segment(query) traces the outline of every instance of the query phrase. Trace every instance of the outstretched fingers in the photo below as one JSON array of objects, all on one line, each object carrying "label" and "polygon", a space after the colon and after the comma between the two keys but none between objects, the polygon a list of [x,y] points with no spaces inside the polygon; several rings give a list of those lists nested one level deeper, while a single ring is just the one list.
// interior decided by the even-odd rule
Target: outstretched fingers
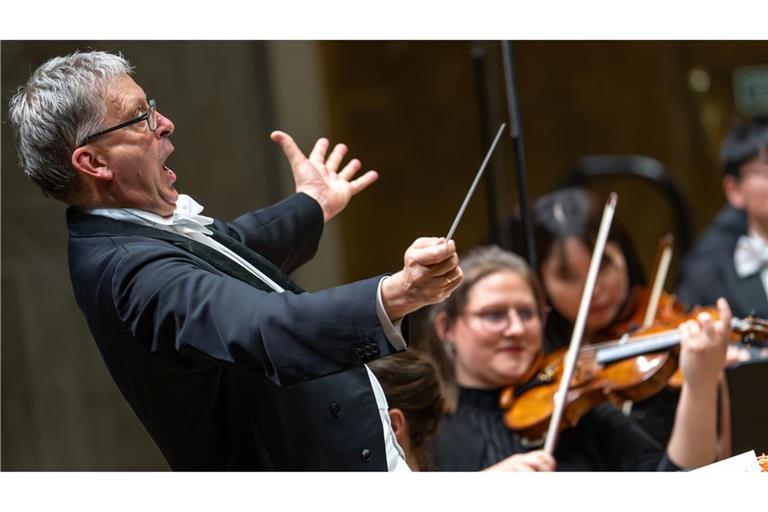
[{"label": "outstretched fingers", "polygon": [[366,173],[358,178],[350,182],[350,186],[351,194],[354,195],[364,190],[377,180],[380,177],[376,171],[371,170]]},{"label": "outstretched fingers", "polygon": [[362,166],[361,162],[357,159],[351,159],[338,174],[339,177],[349,182],[354,176],[361,168]]},{"label": "outstretched fingers", "polygon": [[328,139],[324,138],[319,138],[316,142],[309,156],[309,161],[319,169],[323,169],[326,155],[329,145]]},{"label": "outstretched fingers", "polygon": [[328,171],[336,173],[338,170],[342,160],[346,154],[348,149],[346,145],[342,143],[336,145],[331,153],[328,157],[325,164]]},{"label": "outstretched fingers", "polygon": [[305,155],[301,151],[291,136],[284,132],[280,131],[275,131],[270,134],[270,139],[280,145],[280,146],[287,158],[291,167],[295,167],[299,165],[307,159]]}]

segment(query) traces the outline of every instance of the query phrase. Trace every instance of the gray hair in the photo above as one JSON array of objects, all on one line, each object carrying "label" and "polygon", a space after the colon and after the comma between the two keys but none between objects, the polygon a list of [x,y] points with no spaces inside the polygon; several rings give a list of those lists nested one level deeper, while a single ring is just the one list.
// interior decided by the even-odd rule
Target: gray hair
[{"label": "gray hair", "polygon": [[45,195],[70,203],[76,199],[80,188],[79,176],[71,163],[72,153],[81,141],[90,134],[100,129],[106,117],[107,110],[104,98],[107,85],[114,76],[133,74],[133,67],[123,56],[99,51],[89,51],[50,59],[35,70],[24,85],[19,87],[9,104],[9,118],[16,135],[16,145],[21,168],[42,190]]}]

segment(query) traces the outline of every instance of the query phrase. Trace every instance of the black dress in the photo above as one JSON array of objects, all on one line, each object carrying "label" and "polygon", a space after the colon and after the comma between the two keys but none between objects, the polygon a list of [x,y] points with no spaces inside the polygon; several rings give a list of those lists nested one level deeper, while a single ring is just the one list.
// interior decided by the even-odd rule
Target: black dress
[{"label": "black dress", "polygon": [[[670,461],[662,447],[631,419],[625,416],[608,402],[598,406],[584,416],[576,426],[562,432],[554,455],[558,471],[673,471],[681,469]],[[457,411],[445,418],[433,444],[433,457],[436,469],[443,471],[476,471],[484,469],[513,454],[531,451],[540,448],[529,443],[503,425],[502,412],[498,406],[499,390],[479,390],[460,387]]]}]

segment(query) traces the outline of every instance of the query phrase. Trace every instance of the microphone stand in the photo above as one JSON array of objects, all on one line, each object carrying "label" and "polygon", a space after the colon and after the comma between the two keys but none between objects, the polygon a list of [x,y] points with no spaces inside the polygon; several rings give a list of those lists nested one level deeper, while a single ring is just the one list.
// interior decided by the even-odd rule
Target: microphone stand
[{"label": "microphone stand", "polygon": [[520,213],[525,249],[528,263],[536,273],[537,270],[537,262],[533,243],[532,226],[528,204],[528,196],[526,182],[525,159],[522,132],[519,117],[519,113],[516,94],[510,41],[502,41],[501,45],[503,56],[504,69],[510,130],[510,134],[515,150],[518,197],[520,208]]}]

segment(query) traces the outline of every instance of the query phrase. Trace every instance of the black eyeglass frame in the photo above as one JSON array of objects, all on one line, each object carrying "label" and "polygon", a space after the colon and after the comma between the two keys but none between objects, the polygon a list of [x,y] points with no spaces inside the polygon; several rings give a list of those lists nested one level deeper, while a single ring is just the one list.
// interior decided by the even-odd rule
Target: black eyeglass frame
[{"label": "black eyeglass frame", "polygon": [[156,118],[156,101],[153,99],[149,99],[149,109],[144,113],[137,117],[109,128],[87,136],[78,146],[79,147],[85,146],[97,138],[112,132],[132,125],[140,122],[146,120],[150,131],[154,132],[157,127]]}]

